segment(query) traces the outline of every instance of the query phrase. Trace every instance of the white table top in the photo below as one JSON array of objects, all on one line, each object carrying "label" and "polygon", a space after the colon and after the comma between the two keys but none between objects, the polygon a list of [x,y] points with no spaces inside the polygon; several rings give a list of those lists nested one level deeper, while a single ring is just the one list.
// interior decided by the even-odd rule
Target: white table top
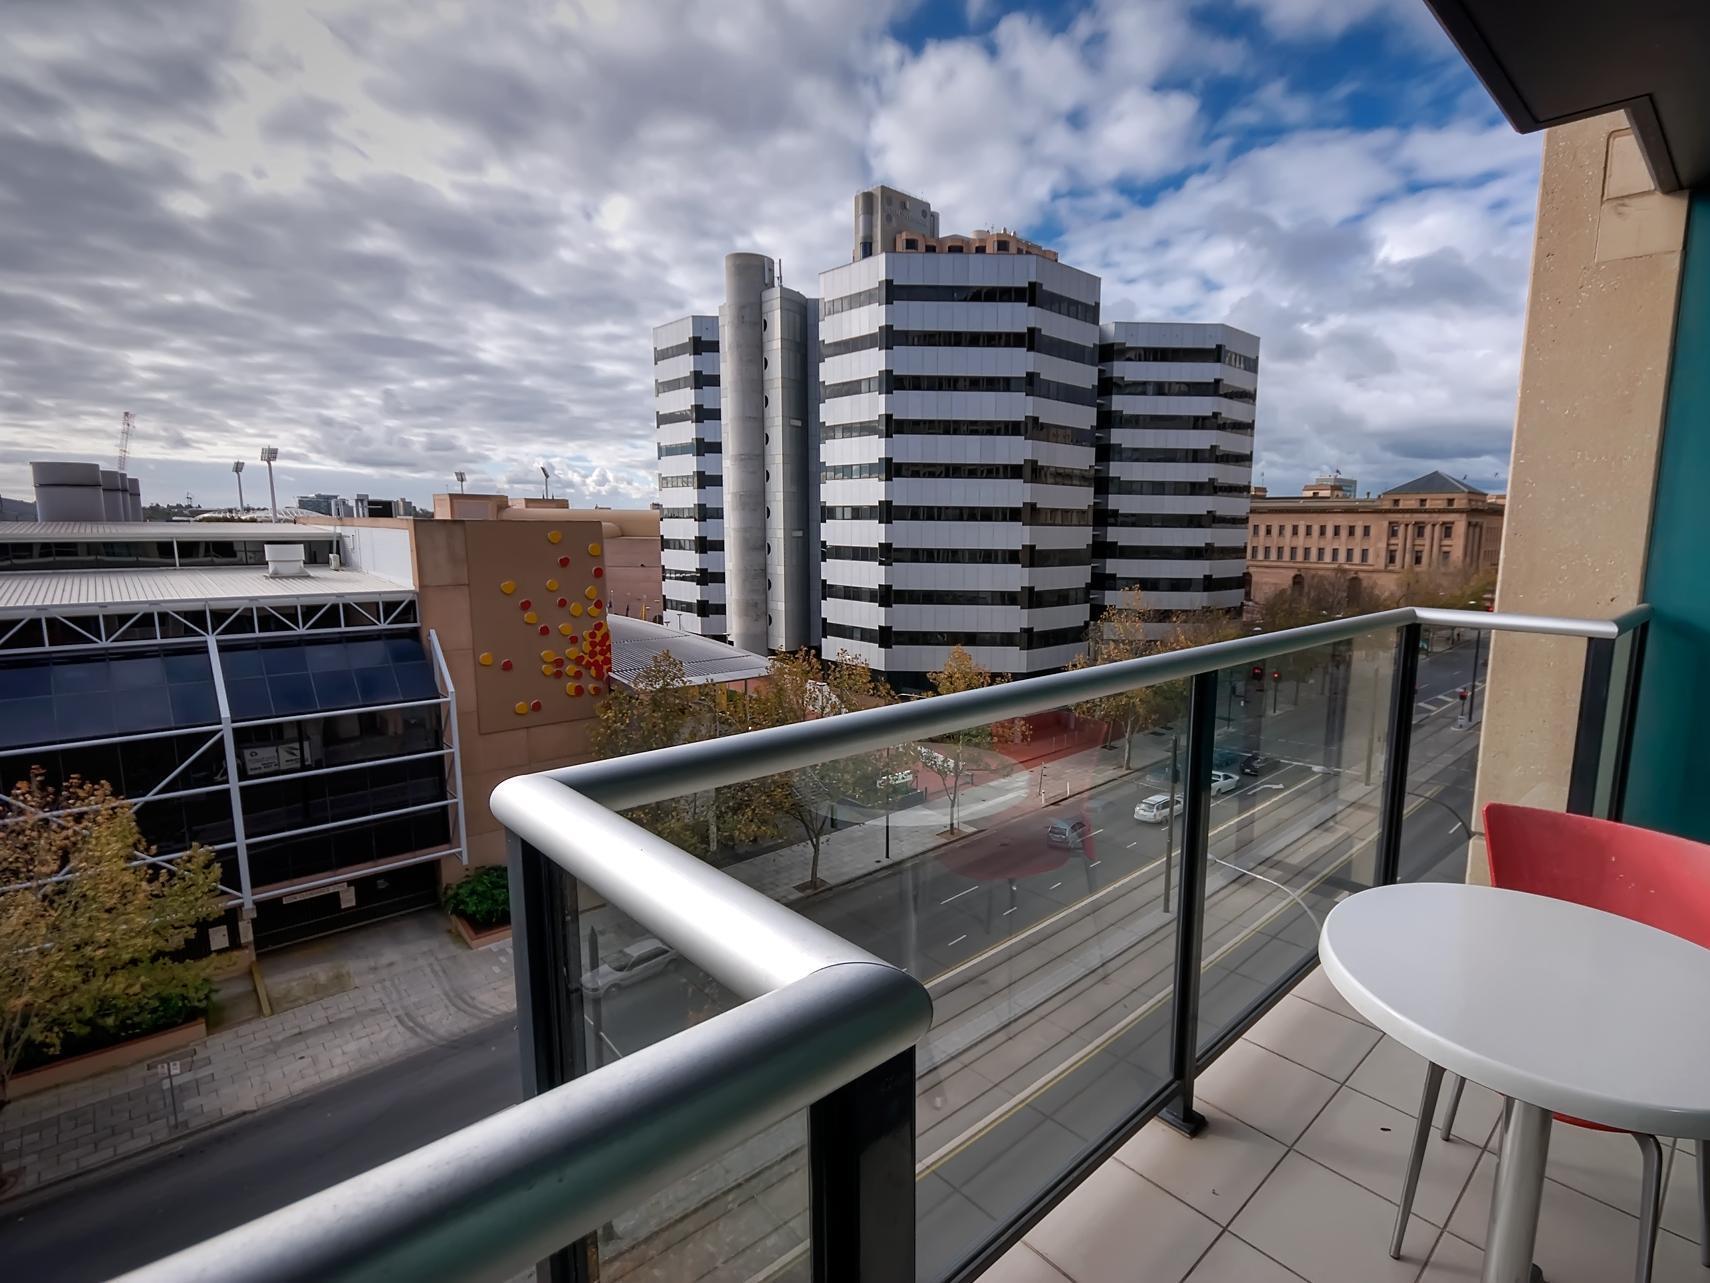
[{"label": "white table top", "polygon": [[1455,884],[1403,884],[1364,891],[1338,904],[1324,921],[1319,952],[1325,973],[1350,1004],[1376,1027],[1431,1061],[1507,1096],[1585,1120],[1660,1136],[1710,1138],[1710,950],[1642,924],[1571,903],[1518,892]]}]

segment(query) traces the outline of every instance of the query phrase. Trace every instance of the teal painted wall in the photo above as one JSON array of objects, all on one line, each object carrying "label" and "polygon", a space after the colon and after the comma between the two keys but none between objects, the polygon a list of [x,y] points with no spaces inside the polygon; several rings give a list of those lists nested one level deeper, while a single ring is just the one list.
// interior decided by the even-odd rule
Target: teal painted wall
[{"label": "teal painted wall", "polygon": [[1632,823],[1710,842],[1710,194],[1698,193],[1691,198],[1667,405],[1645,579],[1645,598],[1655,610],[1645,659],[1624,818]]}]

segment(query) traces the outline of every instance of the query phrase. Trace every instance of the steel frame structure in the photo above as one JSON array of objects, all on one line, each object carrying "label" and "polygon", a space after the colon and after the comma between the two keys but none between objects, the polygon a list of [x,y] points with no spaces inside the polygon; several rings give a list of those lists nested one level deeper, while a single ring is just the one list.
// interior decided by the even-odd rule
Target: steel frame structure
[{"label": "steel frame structure", "polygon": [[[103,606],[77,610],[31,610],[11,617],[0,616],[0,652],[9,655],[90,650],[180,642],[190,638],[263,638],[291,634],[363,633],[417,624],[416,595],[412,590],[358,597],[336,596],[294,598],[289,601],[191,605]],[[262,618],[272,621],[263,628]]]},{"label": "steel frame structure", "polygon": [[[217,641],[220,636],[280,636],[284,630],[272,629],[258,634],[221,632],[224,625],[202,635],[211,665],[220,720],[213,724],[46,743],[5,750],[7,757],[65,751],[191,735],[208,736],[181,764],[145,793],[113,802],[138,808],[157,801],[222,793],[229,795],[234,840],[206,846],[217,855],[233,851],[239,886],[219,884],[229,907],[241,907],[245,919],[252,917],[257,903],[363,876],[452,857],[467,865],[468,850],[456,692],[436,631],[428,630],[427,641],[440,694],[436,698],[356,706],[327,712],[248,719],[232,719]],[[281,779],[333,775],[372,767],[369,760],[251,779],[241,778],[235,731],[250,727],[283,724],[347,712],[378,712],[420,707],[444,707],[442,743],[437,749],[383,759],[392,762],[439,758],[447,762],[445,799],[274,832],[249,833],[242,790]],[[256,888],[251,873],[250,846],[358,826],[370,821],[450,808],[456,816],[455,844],[308,880],[297,880]],[[413,594],[386,610],[370,612],[357,602],[324,602],[313,618],[329,607],[354,606],[366,624],[334,630],[307,623],[294,631],[325,635],[337,632],[368,632],[405,626],[395,621],[403,606],[414,603]],[[182,789],[168,788],[193,762],[218,745],[224,757],[225,782]],[[132,863],[171,866],[190,852],[187,848],[163,854],[137,850]],[[0,887],[0,894],[40,885],[30,882]],[[76,813],[77,807],[48,813],[49,819]],[[101,647],[129,644],[122,639],[92,644]],[[17,809],[20,803],[1,793],[6,806]],[[145,638],[133,643],[159,645],[161,638]]]}]

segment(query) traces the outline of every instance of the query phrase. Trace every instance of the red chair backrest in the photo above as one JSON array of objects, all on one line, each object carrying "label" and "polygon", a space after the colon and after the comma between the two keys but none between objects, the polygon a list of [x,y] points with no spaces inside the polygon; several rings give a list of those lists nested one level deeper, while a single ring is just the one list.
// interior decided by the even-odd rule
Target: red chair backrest
[{"label": "red chair backrest", "polygon": [[1627,917],[1710,948],[1710,847],[1681,837],[1595,818],[1492,802],[1483,811],[1492,885],[1569,901]]}]

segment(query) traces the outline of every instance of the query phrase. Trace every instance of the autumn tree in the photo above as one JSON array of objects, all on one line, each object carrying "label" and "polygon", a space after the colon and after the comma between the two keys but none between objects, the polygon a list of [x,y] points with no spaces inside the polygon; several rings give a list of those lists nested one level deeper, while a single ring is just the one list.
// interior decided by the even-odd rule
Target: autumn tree
[{"label": "autumn tree", "polygon": [[[1145,609],[1141,593],[1132,589],[1125,591],[1117,604],[1106,608],[1088,630],[1086,650],[1070,667],[1086,668],[1228,640],[1241,634],[1240,622],[1228,616],[1205,611],[1179,613],[1161,617]],[[1076,715],[1107,722],[1121,729],[1124,743],[1123,768],[1132,766],[1132,744],[1137,732],[1171,723],[1185,714],[1189,682],[1179,680],[1135,686],[1076,705]]]},{"label": "autumn tree", "polygon": [[[592,735],[592,747],[598,758],[613,758],[722,736],[749,728],[741,693],[716,682],[690,683],[683,663],[667,650],[656,655],[625,687],[614,686],[600,706]],[[748,786],[739,784],[629,808],[625,816],[665,840],[703,858],[713,858],[723,846],[756,840],[765,830],[756,829]]]},{"label": "autumn tree", "polygon": [[0,1109],[6,1104],[10,1082],[27,1048],[49,1056],[88,1038],[119,1039],[160,1025],[160,1013],[181,1013],[185,1020],[205,1006],[211,991],[210,960],[172,956],[192,939],[199,925],[223,914],[218,865],[208,849],[197,847],[169,863],[155,860],[140,834],[130,805],[107,784],[73,778],[56,790],[38,767],[0,803],[0,885],[9,889],[0,893]]},{"label": "autumn tree", "polygon": [[[819,873],[823,841],[835,825],[835,806],[840,799],[868,803],[877,799],[879,777],[887,767],[884,753],[850,755],[821,763],[806,763],[759,781],[743,801],[745,822],[755,830],[771,826],[798,830],[811,849],[809,877],[796,888],[807,893],[824,888]],[[755,685],[744,700],[745,721],[752,729],[790,725],[890,702],[889,687],[873,675],[868,665],[844,651],[829,664],[807,650],[773,658],[767,677]]]},{"label": "autumn tree", "polygon": [[[949,802],[948,832],[956,831],[960,793],[964,781],[971,775],[982,752],[998,744],[1021,742],[1031,738],[1031,725],[1024,719],[1012,719],[963,729],[937,737],[930,746],[922,746],[921,762],[939,778]],[[962,646],[951,646],[943,669],[930,674],[933,694],[944,695],[983,688],[1007,681],[973,659]]]}]

